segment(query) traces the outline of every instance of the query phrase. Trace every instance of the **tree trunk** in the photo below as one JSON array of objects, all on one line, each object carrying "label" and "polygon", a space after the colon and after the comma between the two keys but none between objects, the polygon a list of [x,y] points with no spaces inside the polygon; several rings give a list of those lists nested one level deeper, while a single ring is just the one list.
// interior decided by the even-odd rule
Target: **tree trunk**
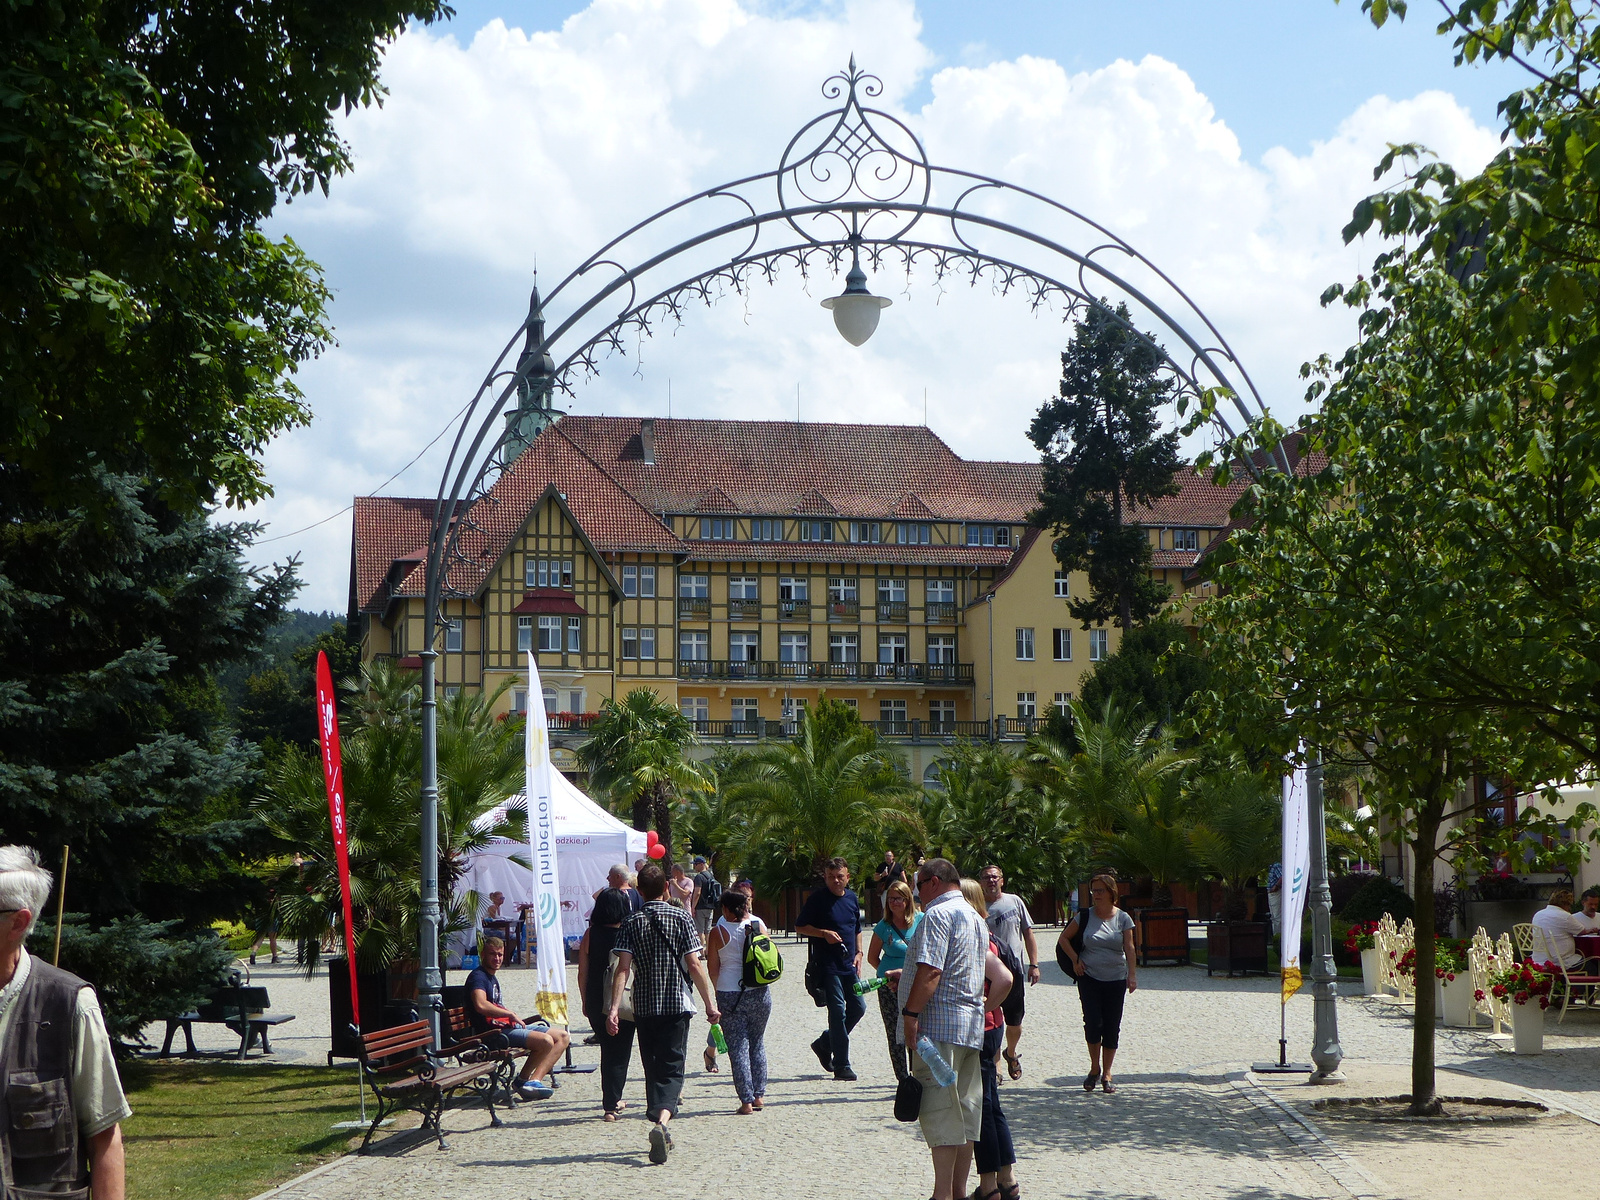
[{"label": "tree trunk", "polygon": [[659,840],[666,848],[666,853],[660,861],[662,866],[669,874],[674,861],[674,854],[672,824],[673,818],[670,793],[665,785],[657,785],[652,792],[652,806]]},{"label": "tree trunk", "polygon": [[[1437,1116],[1442,1107],[1436,1092],[1435,1063],[1435,968],[1436,958],[1434,896],[1434,875],[1437,856],[1437,839],[1442,817],[1443,805],[1436,793],[1418,807],[1414,859],[1413,887],[1415,944],[1415,996],[1412,1065],[1411,1116]],[[1434,792],[1442,791],[1442,784],[1435,783]]]},{"label": "tree trunk", "polygon": [[650,824],[652,805],[650,792],[641,791],[634,796],[632,820],[633,826],[636,830],[644,831],[649,829]]}]

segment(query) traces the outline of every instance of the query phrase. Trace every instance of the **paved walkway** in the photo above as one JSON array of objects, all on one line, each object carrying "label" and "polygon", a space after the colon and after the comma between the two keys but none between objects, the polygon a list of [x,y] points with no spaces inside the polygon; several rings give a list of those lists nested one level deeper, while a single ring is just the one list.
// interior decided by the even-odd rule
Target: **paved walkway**
[{"label": "paved walkway", "polygon": [[[739,1118],[729,1076],[697,1070],[705,1023],[697,1020],[673,1159],[664,1169],[649,1166],[636,1059],[625,1119],[610,1125],[599,1120],[598,1075],[568,1075],[554,1100],[518,1107],[496,1131],[474,1105],[446,1115],[449,1151],[408,1132],[380,1137],[366,1158],[349,1157],[273,1193],[273,1200],[410,1200],[525,1200],[529,1197],[623,1197],[645,1191],[664,1200],[733,1200],[739,1198],[927,1197],[931,1175],[916,1126],[896,1124],[890,1112],[892,1078],[875,1005],[858,1028],[853,1059],[862,1080],[848,1086],[823,1075],[806,1045],[825,1023],[804,993],[797,967],[776,987],[776,1015],[767,1035],[772,1072],[766,1112]],[[1086,1095],[1079,1084],[1086,1067],[1076,992],[1047,964],[1044,982],[1031,989],[1022,1052],[1026,1078],[1001,1090],[1017,1144],[1024,1193],[1036,1197],[1307,1198],[1427,1194],[1384,1186],[1338,1136],[1328,1136],[1303,1103],[1328,1093],[1297,1081],[1263,1085],[1246,1072],[1250,1061],[1275,1058],[1278,1027],[1275,980],[1209,980],[1200,968],[1150,968],[1127,1006],[1116,1096]],[[1547,1039],[1553,1051],[1536,1060],[1516,1060],[1480,1033],[1440,1031],[1439,1064],[1521,1094],[1524,1087],[1600,1123],[1600,1017],[1575,1014]],[[1340,1028],[1352,1094],[1393,1094],[1410,1051],[1409,1010],[1352,994],[1340,999]],[[273,1008],[298,1012],[274,1043],[282,1060],[322,1061],[326,1045],[326,977],[304,984],[282,967],[255,975],[272,989]],[[1310,1045],[1312,1005],[1304,995],[1289,1005],[1289,1045],[1302,1059]],[[531,1009],[532,974],[508,967],[501,979],[511,1005]],[[597,1062],[595,1049],[579,1048],[578,1062]],[[802,949],[791,945],[785,955],[798,964]]]}]

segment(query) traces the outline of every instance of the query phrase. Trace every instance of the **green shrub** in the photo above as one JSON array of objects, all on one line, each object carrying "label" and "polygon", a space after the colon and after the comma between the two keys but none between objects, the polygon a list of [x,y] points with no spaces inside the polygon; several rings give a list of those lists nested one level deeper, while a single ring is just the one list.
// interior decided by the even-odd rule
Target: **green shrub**
[{"label": "green shrub", "polygon": [[1349,924],[1378,920],[1385,913],[1389,913],[1398,924],[1414,915],[1414,904],[1410,897],[1401,887],[1380,876],[1372,879],[1358,891],[1338,914],[1340,918]]},{"label": "green shrub", "polygon": [[[60,966],[94,985],[112,1039],[125,1051],[142,1042],[141,1031],[149,1023],[195,1007],[210,990],[222,983],[234,953],[211,929],[176,935],[177,921],[154,922],[140,915],[117,918],[97,930],[86,928],[82,914],[69,914],[62,926]],[[48,961],[53,951],[55,928],[41,922],[30,939],[30,951]]]},{"label": "green shrub", "polygon": [[211,922],[211,928],[227,945],[236,957],[245,954],[253,949],[257,941],[256,931],[243,922],[231,922],[225,919],[218,919]]}]

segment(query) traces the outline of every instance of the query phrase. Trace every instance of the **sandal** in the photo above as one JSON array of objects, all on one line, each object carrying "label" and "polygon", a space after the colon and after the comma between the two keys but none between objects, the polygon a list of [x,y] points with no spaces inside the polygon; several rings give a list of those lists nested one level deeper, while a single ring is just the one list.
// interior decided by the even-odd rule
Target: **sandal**
[{"label": "sandal", "polygon": [[1013,1184],[1008,1187],[1004,1185],[999,1186],[999,1193],[1001,1200],[1019,1200],[1021,1193],[1020,1185]]},{"label": "sandal", "polygon": [[1019,1056],[1013,1051],[1004,1051],[1003,1056],[1008,1066],[1009,1075],[1012,1080],[1019,1080],[1022,1076],[1023,1072]]},{"label": "sandal", "polygon": [[1086,1092],[1092,1092],[1099,1081],[1101,1077],[1101,1071],[1097,1068],[1092,1070],[1083,1080],[1083,1087]]},{"label": "sandal", "polygon": [[608,1123],[612,1123],[618,1120],[617,1112],[608,1110],[603,1113],[603,1120]]},{"label": "sandal", "polygon": [[705,1070],[709,1073],[720,1073],[715,1050],[710,1047],[706,1047],[703,1053],[703,1059],[705,1066]]},{"label": "sandal", "polygon": [[751,1102],[754,1111],[762,1111],[764,1107],[764,1098],[758,1097]]},{"label": "sandal", "polygon": [[1102,1089],[1105,1094],[1114,1094],[1117,1089],[1113,1081],[1109,1077],[1102,1080]]}]

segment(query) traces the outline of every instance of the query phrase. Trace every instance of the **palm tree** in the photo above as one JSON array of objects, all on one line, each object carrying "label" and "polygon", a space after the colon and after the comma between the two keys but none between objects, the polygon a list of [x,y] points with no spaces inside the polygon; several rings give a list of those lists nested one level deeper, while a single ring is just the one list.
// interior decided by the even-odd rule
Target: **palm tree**
[{"label": "palm tree", "polygon": [[1250,772],[1242,760],[1236,758],[1198,779],[1189,796],[1197,821],[1189,836],[1195,859],[1203,870],[1222,881],[1226,890],[1225,915],[1229,920],[1243,920],[1248,906],[1244,881],[1266,871],[1280,854],[1281,803],[1274,784]]},{"label": "palm tree", "polygon": [[689,793],[682,830],[688,850],[706,855],[712,870],[723,877],[729,867],[736,867],[746,858],[748,826],[744,809],[731,790],[749,771],[750,756],[746,751],[726,746],[719,748],[708,761],[699,764],[709,787]]},{"label": "palm tree", "polygon": [[697,742],[692,723],[675,707],[652,689],[641,687],[628,692],[620,702],[607,698],[590,729],[590,738],[576,753],[589,774],[592,787],[610,798],[614,806],[631,805],[633,827],[644,831],[652,821],[668,854],[663,866],[672,865],[674,810],[680,797],[707,790],[711,783],[702,767],[685,757],[688,749]]},{"label": "palm tree", "polygon": [[961,865],[965,873],[973,875],[990,862],[999,865],[1007,878],[1023,891],[1047,874],[1040,842],[1034,793],[1016,788],[1017,759],[997,745],[961,743],[941,760],[938,775],[940,787],[924,791],[919,807],[928,833],[926,849]]},{"label": "palm tree", "polygon": [[751,846],[773,843],[786,847],[792,862],[820,878],[823,863],[836,856],[851,858],[876,851],[883,833],[893,826],[915,834],[920,824],[907,802],[912,791],[895,759],[878,747],[875,733],[866,727],[832,732],[825,722],[808,711],[793,742],[768,746],[751,754],[747,778],[731,786],[730,794],[747,809]]}]

